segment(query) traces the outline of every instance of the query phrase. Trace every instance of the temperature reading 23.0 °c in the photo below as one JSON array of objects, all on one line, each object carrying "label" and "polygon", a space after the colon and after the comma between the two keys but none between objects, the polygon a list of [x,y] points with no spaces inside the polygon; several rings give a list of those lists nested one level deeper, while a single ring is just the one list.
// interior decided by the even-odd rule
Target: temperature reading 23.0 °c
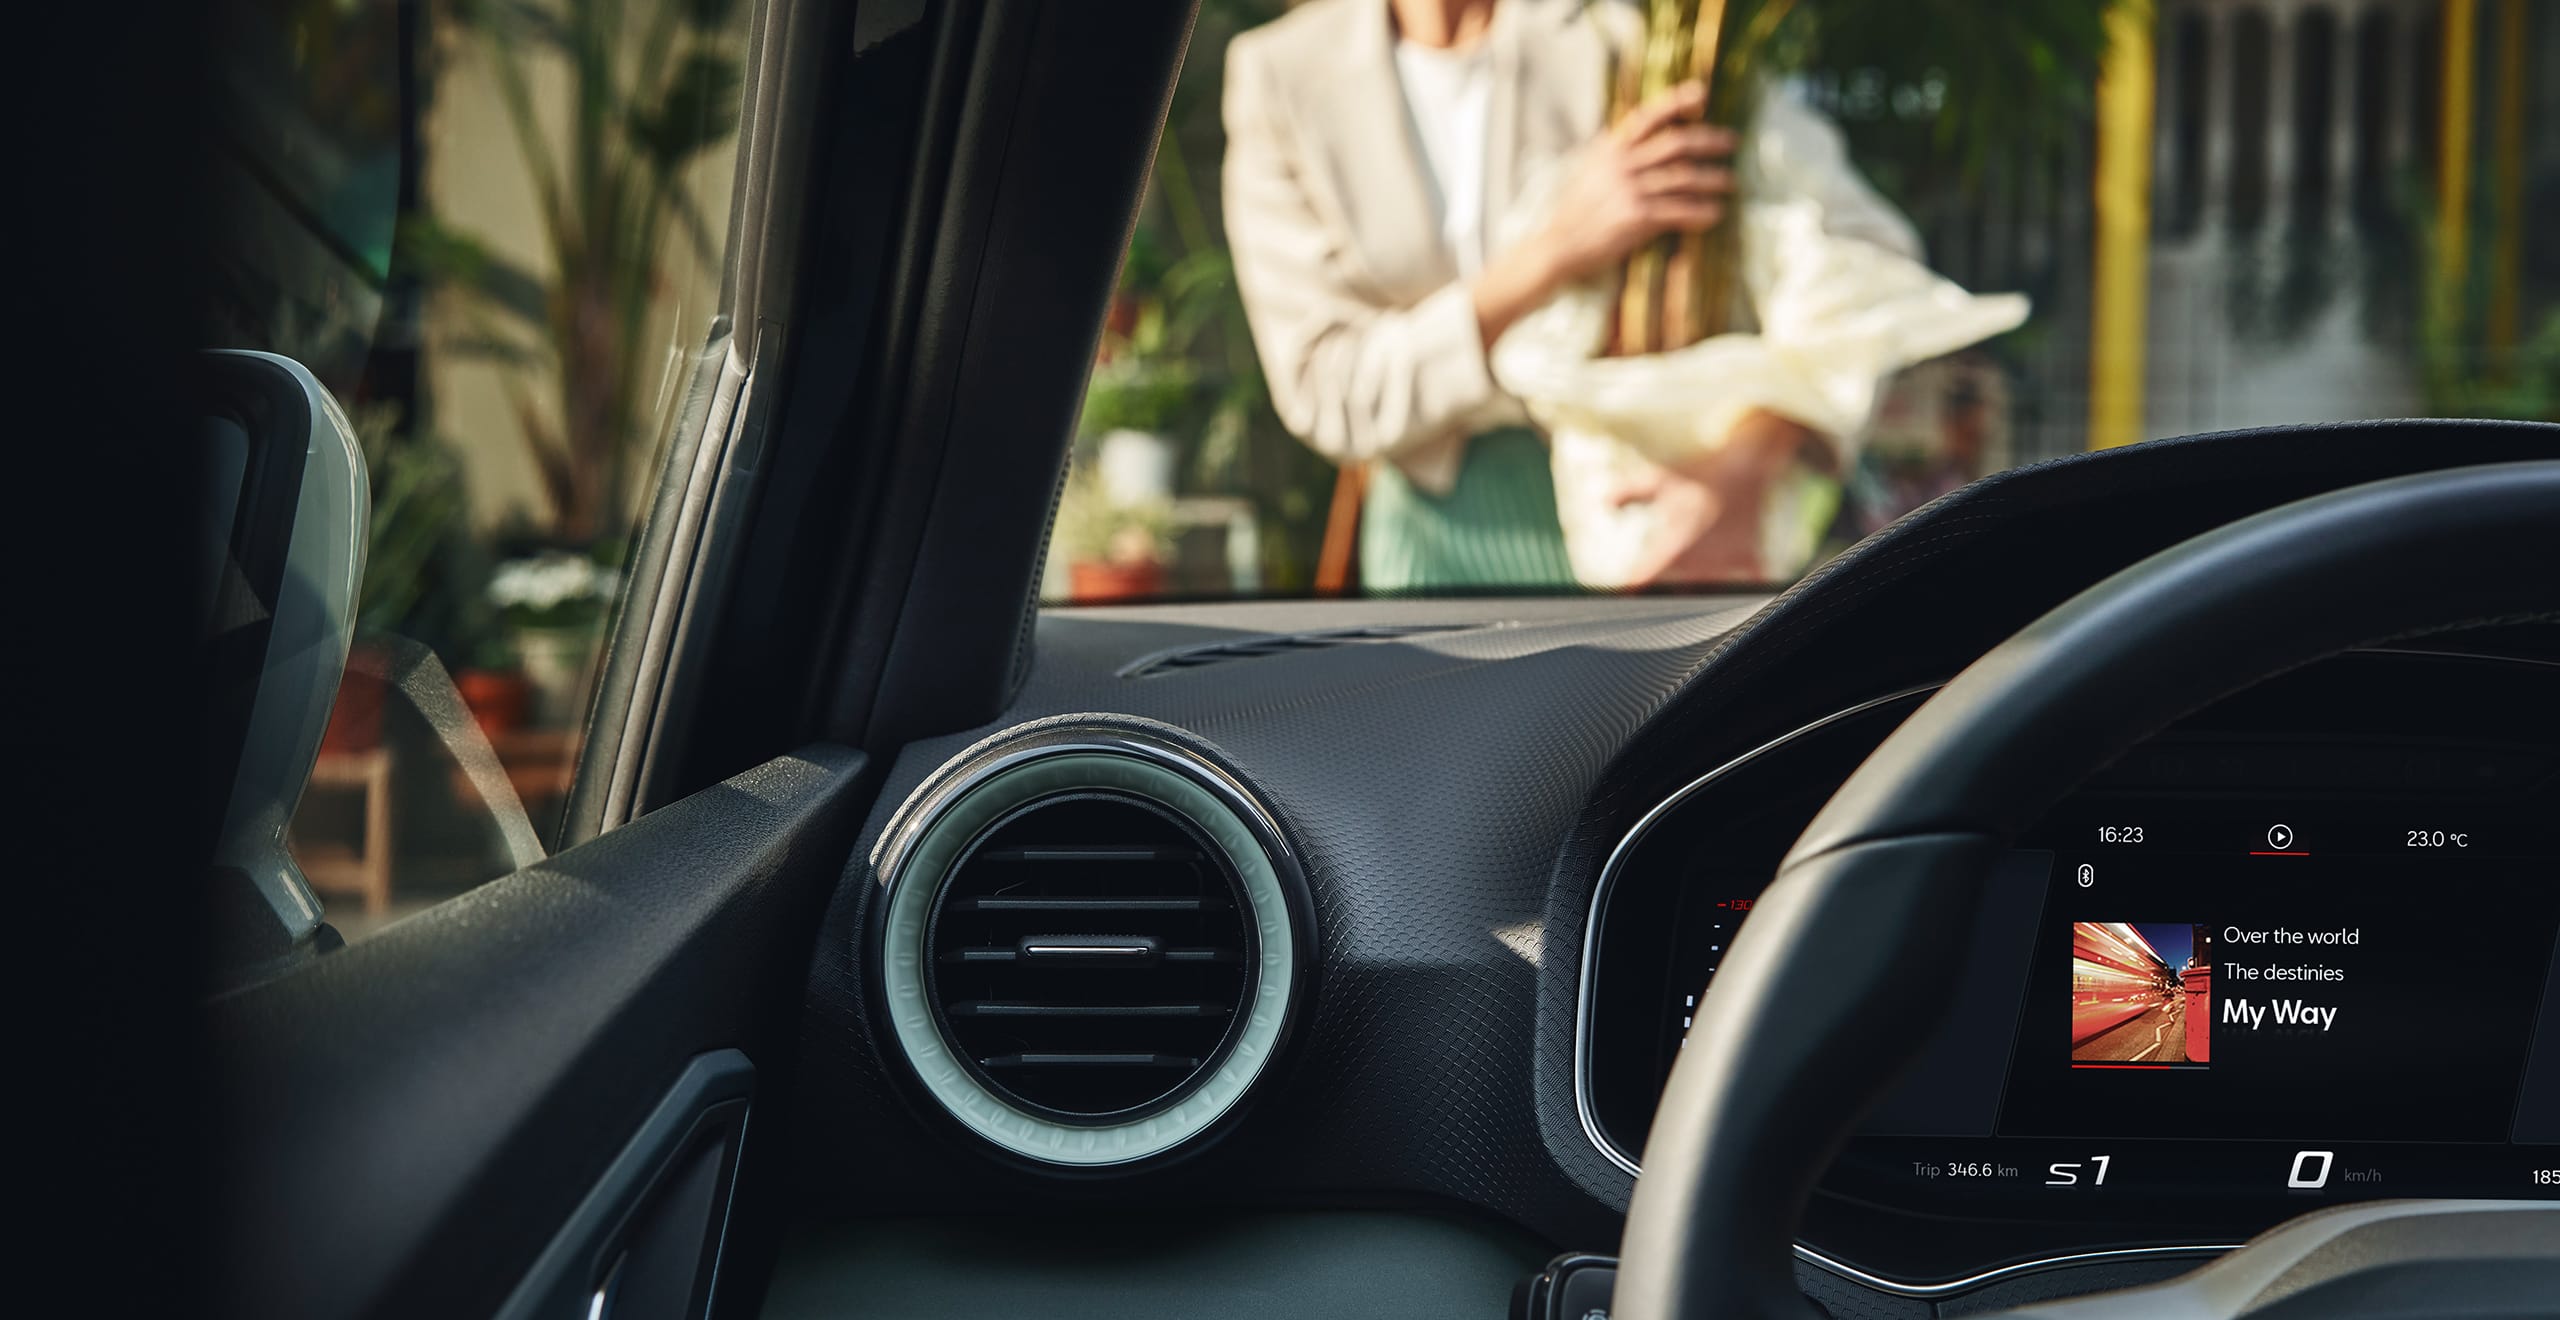
[{"label": "temperature reading 23.0 \u00b0c", "polygon": [[2406,831],[2406,846],[2410,848],[2468,848],[2471,836],[2466,832],[2437,829],[2414,829]]}]

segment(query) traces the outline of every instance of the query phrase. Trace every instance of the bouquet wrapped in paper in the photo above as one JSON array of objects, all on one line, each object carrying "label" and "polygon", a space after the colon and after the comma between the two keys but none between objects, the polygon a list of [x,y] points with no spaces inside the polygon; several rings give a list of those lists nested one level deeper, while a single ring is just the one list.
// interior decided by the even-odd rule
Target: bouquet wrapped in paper
[{"label": "bouquet wrapped in paper", "polygon": [[[1591,586],[1625,585],[1658,530],[1648,504],[1618,502],[1618,492],[1646,470],[1674,466],[1723,444],[1737,421],[1757,408],[1791,419],[1826,438],[1845,460],[1887,379],[1900,370],[2017,327],[2030,310],[2022,294],[1972,295],[1924,265],[1912,227],[1850,166],[1839,130],[1810,109],[1738,75],[1710,81],[1709,118],[1744,128],[1734,199],[1723,223],[1706,232],[1664,237],[1633,254],[1616,278],[1573,287],[1517,323],[1493,349],[1492,374],[1550,432],[1559,513],[1576,576]],[[1617,113],[1684,79],[1746,60],[1755,25],[1773,6],[1728,15],[1721,0],[1657,0],[1651,7],[1644,59],[1616,80]],[[1773,578],[1791,573],[1813,550],[1808,518],[1790,516],[1778,491],[1763,556]],[[1534,204],[1512,220],[1524,228],[1541,218]]]}]

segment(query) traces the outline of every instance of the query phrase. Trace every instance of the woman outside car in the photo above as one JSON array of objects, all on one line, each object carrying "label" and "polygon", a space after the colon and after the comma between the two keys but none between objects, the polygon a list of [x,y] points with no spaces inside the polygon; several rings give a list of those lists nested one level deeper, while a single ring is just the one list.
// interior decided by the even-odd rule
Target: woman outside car
[{"label": "woman outside car", "polygon": [[[1296,436],[1339,464],[1371,464],[1358,551],[1367,591],[1572,585],[1546,445],[1522,404],[1497,385],[1487,356],[1508,328],[1570,285],[1603,276],[1649,239],[1723,224],[1733,204],[1735,132],[1702,122],[1706,88],[1692,82],[1650,99],[1604,130],[1613,53],[1633,50],[1641,19],[1628,5],[1552,0],[1315,0],[1230,44],[1225,81],[1225,215],[1241,293],[1279,417]],[[1749,410],[1717,446],[1624,484],[1612,498],[1651,504],[1656,529],[1631,576],[1637,582],[1756,581],[1768,576],[1758,556],[1762,502],[1815,438],[1807,428],[1765,409]],[[1524,201],[1543,205],[1543,222],[1518,225]]]}]

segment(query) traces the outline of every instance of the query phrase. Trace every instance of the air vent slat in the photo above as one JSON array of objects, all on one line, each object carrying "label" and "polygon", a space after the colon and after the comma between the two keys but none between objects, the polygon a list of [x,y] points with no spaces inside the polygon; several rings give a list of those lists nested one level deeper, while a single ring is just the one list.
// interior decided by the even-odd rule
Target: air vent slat
[{"label": "air vent slat", "polygon": [[1048,1052],[988,1056],[979,1060],[981,1066],[993,1069],[1163,1069],[1196,1070],[1202,1061],[1196,1057],[1146,1053]]},{"label": "air vent slat", "polygon": [[1040,1002],[980,1002],[954,1003],[945,1010],[953,1018],[983,1017],[1126,1018],[1199,1018],[1224,1017],[1232,1011],[1231,1006],[1214,1003],[1114,1004],[1091,1004]]},{"label": "air vent slat", "polygon": [[1219,910],[1226,905],[1211,897],[1145,896],[1141,897],[1055,896],[1005,896],[957,899],[946,906],[949,911],[983,913],[1060,913],[1083,912],[1139,913],[1174,913]]},{"label": "air vent slat", "polygon": [[[1056,959],[1024,958],[1018,947],[975,947],[950,950],[940,956],[945,964],[1006,964],[1020,961],[1031,965],[1061,967],[1071,966],[1064,956]],[[1239,955],[1235,950],[1218,948],[1169,948],[1157,950],[1155,961],[1167,963],[1202,964],[1234,963]]]},{"label": "air vent slat", "polygon": [[1017,847],[980,850],[976,859],[995,862],[1198,862],[1202,855],[1196,848],[1132,845]]}]

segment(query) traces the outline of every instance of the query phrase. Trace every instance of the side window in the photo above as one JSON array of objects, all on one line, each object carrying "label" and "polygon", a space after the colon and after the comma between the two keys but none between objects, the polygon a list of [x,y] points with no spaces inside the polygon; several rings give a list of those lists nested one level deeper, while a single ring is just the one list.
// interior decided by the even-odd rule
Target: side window
[{"label": "side window", "polygon": [[[371,510],[354,655],[288,839],[330,922],[349,940],[514,868],[524,831],[553,840],[579,756],[604,640],[626,587],[624,568],[689,370],[716,330],[750,6],[742,0],[633,0],[614,6],[551,0],[236,0],[223,25],[220,263],[211,344],[279,353],[303,363],[346,405],[370,472]],[[454,695],[442,722],[407,691],[422,670]]]}]

